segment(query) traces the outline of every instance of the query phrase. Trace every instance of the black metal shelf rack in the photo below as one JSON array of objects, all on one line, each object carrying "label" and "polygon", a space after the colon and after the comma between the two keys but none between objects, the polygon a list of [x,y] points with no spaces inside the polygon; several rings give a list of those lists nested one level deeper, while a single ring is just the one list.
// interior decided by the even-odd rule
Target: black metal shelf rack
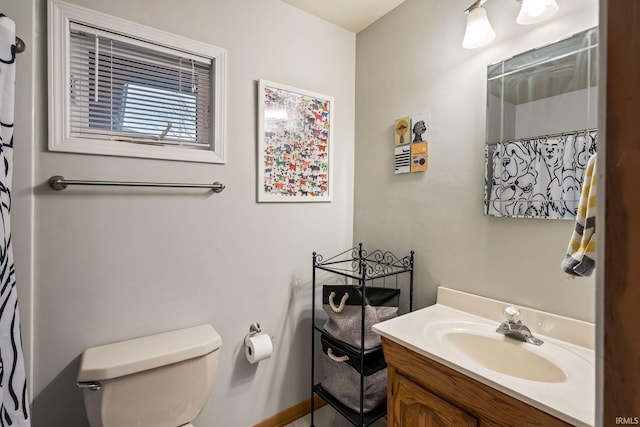
[{"label": "black metal shelf rack", "polygon": [[[409,303],[403,308],[409,312],[413,310],[414,251],[404,257],[400,258],[388,251],[376,250],[372,252],[367,252],[361,243],[356,246],[330,258],[326,259],[318,253],[313,253],[312,293],[311,386],[311,427],[315,427],[314,422],[314,414],[315,410],[314,397],[318,395],[356,427],[367,427],[386,415],[387,410],[386,403],[382,404],[371,411],[364,412],[364,376],[360,374],[360,412],[353,411],[325,390],[320,383],[316,383],[315,372],[316,362],[315,358],[316,332],[323,333],[325,328],[316,324],[316,288],[323,285],[317,283],[317,271],[332,273],[350,280],[350,284],[362,290],[361,337],[365,336],[365,304],[367,287],[375,286],[403,288],[408,286],[408,296],[403,299]],[[364,372],[364,354],[369,351],[360,346],[360,372]]]}]

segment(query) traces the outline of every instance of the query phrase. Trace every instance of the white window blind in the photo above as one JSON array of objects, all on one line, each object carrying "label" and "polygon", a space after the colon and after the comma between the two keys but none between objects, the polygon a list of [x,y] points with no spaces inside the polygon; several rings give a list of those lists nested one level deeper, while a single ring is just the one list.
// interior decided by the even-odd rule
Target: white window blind
[{"label": "white window blind", "polygon": [[216,163],[226,163],[225,122],[226,94],[226,50],[212,45],[57,0],[49,2],[49,56],[49,150],[56,151]]},{"label": "white window blind", "polygon": [[198,149],[211,149],[211,60],[161,48],[147,43],[113,34],[73,22],[70,28],[70,131],[73,136],[151,144],[171,144]]}]

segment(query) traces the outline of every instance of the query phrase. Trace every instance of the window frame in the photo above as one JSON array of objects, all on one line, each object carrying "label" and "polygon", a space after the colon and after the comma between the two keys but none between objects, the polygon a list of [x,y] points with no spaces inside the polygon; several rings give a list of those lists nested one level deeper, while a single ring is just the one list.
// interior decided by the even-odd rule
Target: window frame
[{"label": "window frame", "polygon": [[[227,51],[222,48],[95,11],[58,0],[50,0],[48,4],[48,63],[49,85],[49,151],[185,161],[222,164],[226,163],[226,59]],[[212,61],[211,80],[210,84],[213,92],[212,101],[211,125],[212,129],[209,149],[196,149],[180,147],[173,144],[152,145],[85,137],[72,136],[70,122],[71,98],[69,89],[70,73],[70,26],[72,21],[114,33],[122,37],[134,38],[157,46],[159,50],[169,49],[207,58]]]}]

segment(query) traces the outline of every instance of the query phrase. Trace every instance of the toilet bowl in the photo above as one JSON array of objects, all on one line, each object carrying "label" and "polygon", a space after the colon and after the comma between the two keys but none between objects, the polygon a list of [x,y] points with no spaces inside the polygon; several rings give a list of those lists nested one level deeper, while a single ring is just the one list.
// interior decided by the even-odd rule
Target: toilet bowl
[{"label": "toilet bowl", "polygon": [[194,327],[148,336],[87,349],[83,353],[77,380],[83,391],[86,413],[91,427],[194,427],[192,423],[205,406],[211,391],[217,366],[219,349],[222,343],[220,335],[211,325],[200,325]]}]

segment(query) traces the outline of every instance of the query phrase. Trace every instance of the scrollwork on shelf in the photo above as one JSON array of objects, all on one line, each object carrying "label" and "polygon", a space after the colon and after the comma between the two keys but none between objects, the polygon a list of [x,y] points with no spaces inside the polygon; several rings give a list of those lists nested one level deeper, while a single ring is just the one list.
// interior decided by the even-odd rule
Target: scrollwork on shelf
[{"label": "scrollwork on shelf", "polygon": [[362,243],[339,254],[325,260],[322,256],[314,252],[314,261],[316,266],[321,266],[327,269],[338,272],[349,272],[359,277],[366,278],[367,280],[392,274],[398,272],[407,271],[413,269],[413,250],[411,255],[399,258],[390,251],[375,250],[370,253],[363,249]]},{"label": "scrollwork on shelf", "polygon": [[[325,259],[320,255],[314,252],[314,259],[315,265],[327,268],[332,267],[330,268],[344,272],[349,271],[353,273],[358,271],[358,263],[361,247],[353,247],[329,258]],[[351,267],[347,266],[351,263]]]},{"label": "scrollwork on shelf", "polygon": [[324,258],[323,257],[321,254],[317,254],[316,252],[313,252],[313,257],[314,263],[315,265],[319,265],[322,264]]},{"label": "scrollwork on shelf", "polygon": [[366,267],[366,277],[373,277],[390,273],[393,269],[388,265],[380,263],[365,263]]},{"label": "scrollwork on shelf", "polygon": [[413,268],[413,263],[414,251],[411,251],[409,256],[407,256],[403,257],[400,261],[402,265],[405,269]]}]

